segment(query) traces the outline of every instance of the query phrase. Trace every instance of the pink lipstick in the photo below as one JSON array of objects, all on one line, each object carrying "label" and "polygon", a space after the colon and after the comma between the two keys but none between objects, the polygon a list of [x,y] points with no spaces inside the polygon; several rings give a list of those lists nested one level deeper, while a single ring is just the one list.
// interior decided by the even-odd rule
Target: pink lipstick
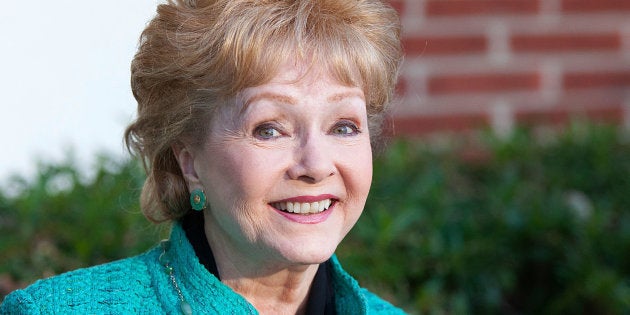
[{"label": "pink lipstick", "polygon": [[311,196],[301,196],[289,198],[269,203],[269,204],[275,211],[291,221],[304,224],[315,224],[323,222],[328,218],[334,209],[338,198],[332,195],[324,194],[325,195]]}]

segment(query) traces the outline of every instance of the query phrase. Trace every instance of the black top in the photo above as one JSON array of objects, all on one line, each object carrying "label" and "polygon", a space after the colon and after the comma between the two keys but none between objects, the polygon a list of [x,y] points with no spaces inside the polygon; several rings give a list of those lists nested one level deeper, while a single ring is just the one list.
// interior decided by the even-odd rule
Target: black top
[{"label": "black top", "polygon": [[[320,265],[312,282],[306,307],[306,315],[336,315],[334,296],[334,289],[332,285],[331,272],[331,263],[329,260]],[[205,234],[203,213],[199,211],[189,211],[187,215],[182,218],[182,225],[187,237],[191,244],[197,257],[202,265],[219,280],[221,279],[210,247]]]}]

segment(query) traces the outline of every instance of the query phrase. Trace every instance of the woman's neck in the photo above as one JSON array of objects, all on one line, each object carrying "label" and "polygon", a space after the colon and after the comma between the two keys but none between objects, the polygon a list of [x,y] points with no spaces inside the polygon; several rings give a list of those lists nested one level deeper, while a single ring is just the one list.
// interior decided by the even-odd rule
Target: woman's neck
[{"label": "woman's neck", "polygon": [[270,254],[253,246],[246,256],[238,255],[244,251],[232,251],[228,249],[236,248],[237,244],[228,244],[230,240],[223,238],[221,233],[214,233],[216,228],[211,226],[206,222],[204,229],[208,243],[212,249],[219,277],[223,283],[242,296],[249,302],[262,314],[303,314],[307,304],[311,285],[319,268],[319,264],[297,264],[271,259]]},{"label": "woman's neck", "polygon": [[241,275],[240,271],[222,265],[221,263],[217,262],[222,282],[244,297],[262,314],[303,314],[307,303],[310,288],[317,271],[318,265],[311,265],[302,270],[290,270],[286,269],[275,272],[253,277]]}]

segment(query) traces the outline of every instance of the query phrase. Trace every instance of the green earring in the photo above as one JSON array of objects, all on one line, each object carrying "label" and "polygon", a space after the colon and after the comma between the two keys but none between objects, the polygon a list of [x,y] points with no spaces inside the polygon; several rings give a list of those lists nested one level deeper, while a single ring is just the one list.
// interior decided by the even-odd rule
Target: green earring
[{"label": "green earring", "polygon": [[197,211],[201,211],[206,208],[206,196],[202,189],[196,189],[191,192],[190,199],[191,208]]}]

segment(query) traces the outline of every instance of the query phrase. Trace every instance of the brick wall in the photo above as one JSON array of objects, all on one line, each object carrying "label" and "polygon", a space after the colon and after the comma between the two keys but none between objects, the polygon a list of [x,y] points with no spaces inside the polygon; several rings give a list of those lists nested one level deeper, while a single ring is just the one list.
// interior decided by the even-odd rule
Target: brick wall
[{"label": "brick wall", "polygon": [[461,131],[490,126],[500,133],[508,132],[518,124],[563,124],[574,116],[621,124],[630,124],[630,0],[391,0],[392,5],[400,12],[403,25],[403,43],[406,55],[398,90],[400,97],[394,111],[394,133],[399,134],[424,134],[440,131]]}]

